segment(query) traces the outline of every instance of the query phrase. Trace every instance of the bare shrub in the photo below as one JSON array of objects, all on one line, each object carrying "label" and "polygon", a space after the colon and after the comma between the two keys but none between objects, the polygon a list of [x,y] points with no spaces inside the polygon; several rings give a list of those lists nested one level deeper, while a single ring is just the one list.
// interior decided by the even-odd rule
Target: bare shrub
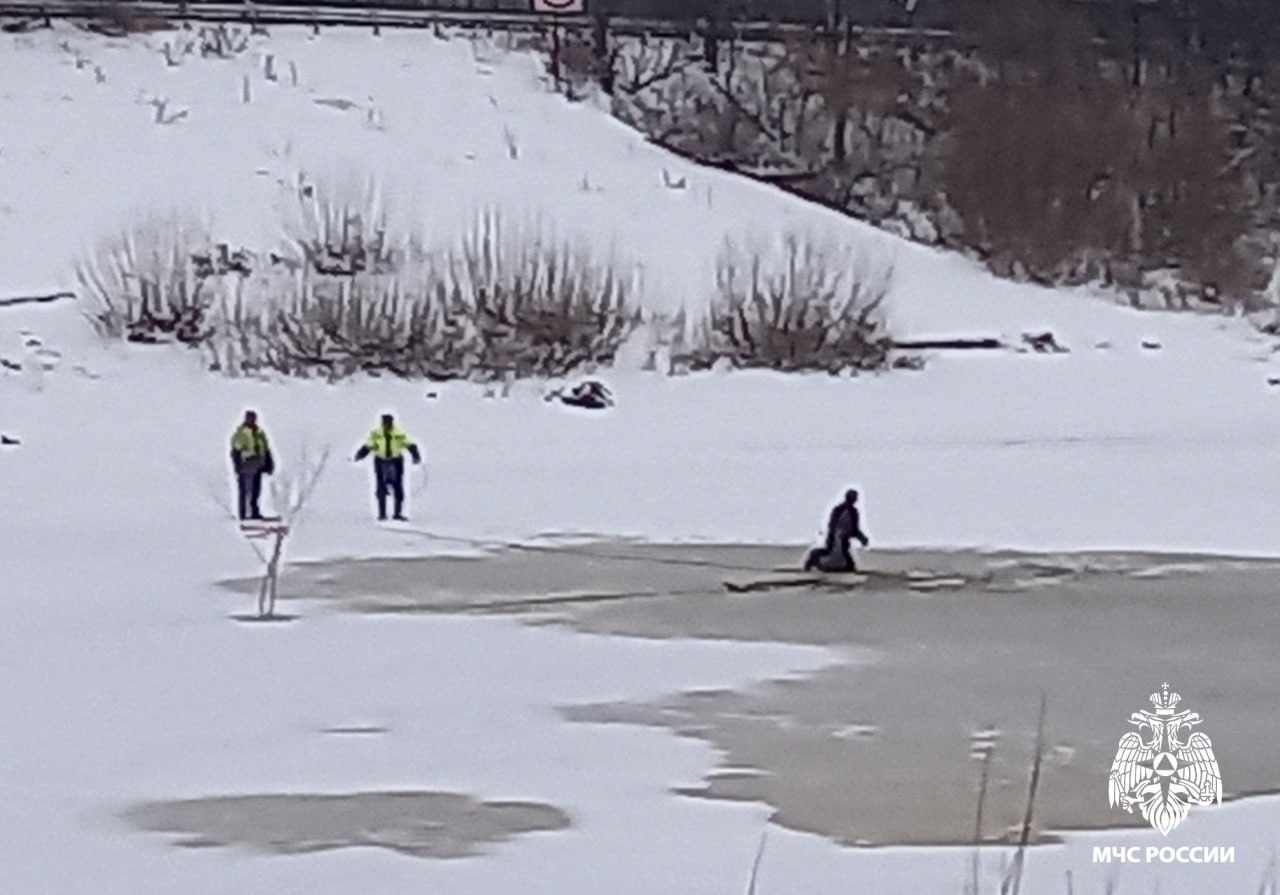
[{"label": "bare shrub", "polygon": [[610,362],[638,321],[632,306],[630,278],[619,273],[614,260],[600,258],[585,244],[558,237],[544,225],[508,228],[498,212],[491,210],[478,215],[459,244],[448,252],[448,311],[460,315],[473,323],[485,363],[495,373],[509,371],[517,375],[565,375],[581,365]]},{"label": "bare shrub", "polygon": [[403,246],[393,246],[388,240],[387,210],[381,189],[372,179],[361,183],[349,180],[333,184],[300,183],[298,191],[298,203],[286,227],[292,245],[301,255],[300,261],[317,274],[325,276],[353,276],[363,273],[392,274],[403,254]]},{"label": "bare shrub", "polygon": [[969,243],[979,248],[997,272],[1053,284],[1110,279],[1133,296],[1144,272],[1173,267],[1204,292],[1209,304],[1219,295],[1238,296],[1250,293],[1254,273],[1240,251],[1239,240],[1248,229],[1248,212],[1238,177],[1232,169],[1231,128],[1213,109],[1213,93],[1183,86],[1163,92],[1150,89],[1143,93],[1083,72],[1075,84],[999,81],[957,92],[952,105],[955,121],[946,178],[949,200],[965,221]]},{"label": "bare shrub", "polygon": [[179,66],[184,58],[196,54],[196,43],[194,39],[180,35],[175,35],[173,40],[166,40],[160,49],[167,66],[174,67]]},{"label": "bare shrub", "polygon": [[294,376],[321,376],[332,381],[361,373],[388,373],[405,377],[428,374],[442,364],[448,368],[466,368],[458,356],[466,342],[455,328],[450,328],[442,310],[442,281],[427,268],[412,264],[393,274],[362,274],[351,276],[325,276],[308,269],[293,275],[288,283],[278,284],[255,302],[236,304],[225,309],[225,337],[214,347],[216,367],[228,373],[272,371]]},{"label": "bare shrub", "polygon": [[691,43],[672,40],[650,41],[625,43],[615,52],[616,82],[619,90],[632,96],[680,74],[688,67],[694,64],[696,51]]},{"label": "bare shrub", "polygon": [[205,226],[191,218],[176,214],[151,216],[105,240],[76,266],[86,314],[101,334],[146,343],[173,341],[196,344],[208,337],[208,312],[214,291],[212,280],[226,272],[199,260],[218,256],[218,251],[210,248],[212,241]]},{"label": "bare shrub", "polygon": [[1251,293],[1260,270],[1241,242],[1250,227],[1249,199],[1239,169],[1252,154],[1240,142],[1240,128],[1227,116],[1229,88],[1189,66],[1153,66],[1136,59],[1109,59],[1095,48],[1096,29],[1076,10],[1038,0],[1021,5],[1016,15],[994,14],[983,25],[982,44],[990,64],[973,85],[954,91],[950,108],[953,125],[943,177],[948,201],[964,221],[966,243],[979,248],[997,272],[1055,284],[1094,280],[1114,283],[1138,305],[1145,273],[1171,269],[1207,303],[1231,306]]},{"label": "bare shrub", "polygon": [[629,282],[612,263],[571,240],[558,239],[545,227],[506,229],[498,212],[481,213],[457,243],[428,252],[418,239],[401,238],[386,267],[319,269],[313,264],[253,281],[253,295],[223,289],[217,315],[216,338],[210,337],[211,367],[233,375],[269,371],[335,380],[361,373],[490,380],[518,376],[561,376],[583,366],[610,361],[635,324]]},{"label": "bare shrub", "polygon": [[970,243],[981,249],[1001,273],[1019,273],[1041,282],[1053,283],[1091,277],[1087,258],[1125,254],[1130,243],[1131,207],[1115,176],[1118,161],[1128,158],[1143,135],[1123,88],[1096,82],[1087,86],[999,82],[962,91],[953,100],[955,123],[952,153],[946,173],[949,200],[965,221]]},{"label": "bare shrub", "polygon": [[547,73],[556,80],[558,87],[569,100],[580,100],[588,95],[593,85],[613,85],[613,55],[607,52],[602,55],[598,48],[584,35],[576,32],[566,32],[548,51],[546,62]]},{"label": "bare shrub", "polygon": [[893,280],[893,268],[860,254],[850,258],[848,248],[826,244],[792,233],[771,249],[748,250],[727,242],[717,260],[716,291],[705,320],[683,360],[693,369],[707,368],[723,360],[738,368],[766,368],[785,371],[821,370],[834,373],[849,370],[874,370],[886,367],[891,346],[882,306]]},{"label": "bare shrub", "polygon": [[250,32],[243,28],[221,24],[214,26],[202,26],[198,32],[199,50],[201,56],[206,59],[211,58],[228,59],[233,58],[247,51],[250,43]]},{"label": "bare shrub", "polygon": [[[824,36],[781,43],[730,42],[720,53],[720,64],[711,72],[693,62],[700,52],[687,41],[665,40],[624,44],[618,56],[613,114],[668,149],[707,164],[738,171],[880,224],[937,206],[937,165],[946,91],[954,75],[947,50],[911,53]],[[914,229],[927,235],[935,226]]]},{"label": "bare shrub", "polygon": [[1211,87],[1170,86],[1161,90],[1149,89],[1150,98],[1140,109],[1144,117],[1146,138],[1126,175],[1135,195],[1135,228],[1138,246],[1149,259],[1177,259],[1182,275],[1197,286],[1202,300],[1229,306],[1252,293],[1261,268],[1250,260],[1241,239],[1250,225],[1243,185],[1232,163],[1234,153],[1232,128],[1215,109],[1215,95]]}]

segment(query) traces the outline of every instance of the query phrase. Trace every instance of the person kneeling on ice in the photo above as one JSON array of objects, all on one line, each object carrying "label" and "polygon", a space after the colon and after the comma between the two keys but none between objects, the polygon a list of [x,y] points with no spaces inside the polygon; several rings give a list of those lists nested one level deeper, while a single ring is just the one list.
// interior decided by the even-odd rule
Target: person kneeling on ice
[{"label": "person kneeling on ice", "polygon": [[241,424],[232,435],[230,456],[236,476],[238,497],[238,517],[241,521],[263,519],[259,505],[263,475],[271,475],[274,471],[274,462],[266,432],[258,425],[256,412],[248,409]]},{"label": "person kneeling on ice", "polygon": [[394,520],[407,521],[404,512],[404,454],[407,450],[416,466],[421,463],[421,456],[417,446],[405,431],[396,426],[392,414],[384,414],[378,427],[373,430],[355,456],[355,461],[359,462],[372,452],[374,459],[376,494],[379,520],[386,520],[386,502],[389,491],[394,497]]},{"label": "person kneeling on ice", "polygon": [[860,514],[857,506],[858,492],[850,488],[846,493],[843,501],[831,510],[828,522],[825,547],[812,550],[807,556],[804,566],[804,571],[841,572],[857,571],[850,547],[851,540],[856,538],[864,548],[868,546],[868,539],[860,526]]}]

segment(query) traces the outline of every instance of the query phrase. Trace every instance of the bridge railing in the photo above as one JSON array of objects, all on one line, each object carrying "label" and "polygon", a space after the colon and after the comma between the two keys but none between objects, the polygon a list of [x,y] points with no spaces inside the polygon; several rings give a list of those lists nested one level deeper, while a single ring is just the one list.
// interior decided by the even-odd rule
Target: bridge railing
[{"label": "bridge railing", "polygon": [[[377,4],[331,0],[322,3],[283,0],[261,3],[248,0],[97,0],[0,0],[0,16],[39,18],[81,18],[116,20],[124,16],[163,20],[219,23],[296,24],[327,26],[429,27],[438,23],[516,30],[542,29],[556,22],[566,27],[592,27],[597,21],[590,10],[585,14],[548,15],[533,11],[531,0],[378,0]],[[812,34],[814,23],[762,19],[708,22],[704,17],[660,18],[609,15],[607,24],[612,33],[633,35],[682,36],[713,30],[718,36],[746,41],[785,40]],[[946,40],[952,32],[939,29],[854,26],[848,29],[852,34],[869,38]]]}]

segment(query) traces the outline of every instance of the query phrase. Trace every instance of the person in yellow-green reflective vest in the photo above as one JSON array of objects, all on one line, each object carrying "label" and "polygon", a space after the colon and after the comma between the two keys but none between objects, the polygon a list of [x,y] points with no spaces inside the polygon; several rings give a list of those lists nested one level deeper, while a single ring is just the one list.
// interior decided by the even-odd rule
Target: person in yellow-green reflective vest
[{"label": "person in yellow-green reflective vest", "polygon": [[379,520],[387,519],[386,506],[388,494],[394,498],[394,519],[403,521],[407,519],[404,513],[404,455],[407,451],[416,465],[421,463],[421,455],[417,446],[405,431],[396,426],[393,415],[384,413],[379,424],[370,434],[355,456],[356,463],[372,453],[374,458],[375,488]]},{"label": "person in yellow-green reflective vest", "polygon": [[238,516],[240,520],[263,518],[259,505],[261,493],[262,477],[274,473],[274,461],[268,437],[258,423],[255,411],[247,410],[242,422],[232,434],[230,455],[237,482],[238,506]]}]

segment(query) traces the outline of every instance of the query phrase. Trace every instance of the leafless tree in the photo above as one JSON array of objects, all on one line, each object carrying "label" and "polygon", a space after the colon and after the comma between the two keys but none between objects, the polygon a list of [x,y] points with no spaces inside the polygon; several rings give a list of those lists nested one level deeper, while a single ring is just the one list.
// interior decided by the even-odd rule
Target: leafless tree
[{"label": "leafless tree", "polygon": [[273,505],[279,514],[278,518],[245,522],[239,520],[218,479],[203,475],[206,493],[228,519],[239,524],[246,541],[263,565],[263,573],[258,589],[255,620],[267,621],[282,618],[276,614],[279,576],[287,538],[301,521],[327,466],[331,453],[331,446],[326,445],[316,452],[303,442],[292,462],[282,466],[272,478],[270,490]]},{"label": "leafless tree", "polygon": [[1117,180],[1117,164],[1132,152],[1142,134],[1124,91],[1101,83],[1086,89],[1049,84],[996,82],[989,85],[976,85],[952,98],[952,149],[946,168],[947,197],[966,222],[968,240],[1007,272],[1021,271],[1032,278],[1052,282],[1068,278],[1094,254],[1125,254],[1131,211]]}]

